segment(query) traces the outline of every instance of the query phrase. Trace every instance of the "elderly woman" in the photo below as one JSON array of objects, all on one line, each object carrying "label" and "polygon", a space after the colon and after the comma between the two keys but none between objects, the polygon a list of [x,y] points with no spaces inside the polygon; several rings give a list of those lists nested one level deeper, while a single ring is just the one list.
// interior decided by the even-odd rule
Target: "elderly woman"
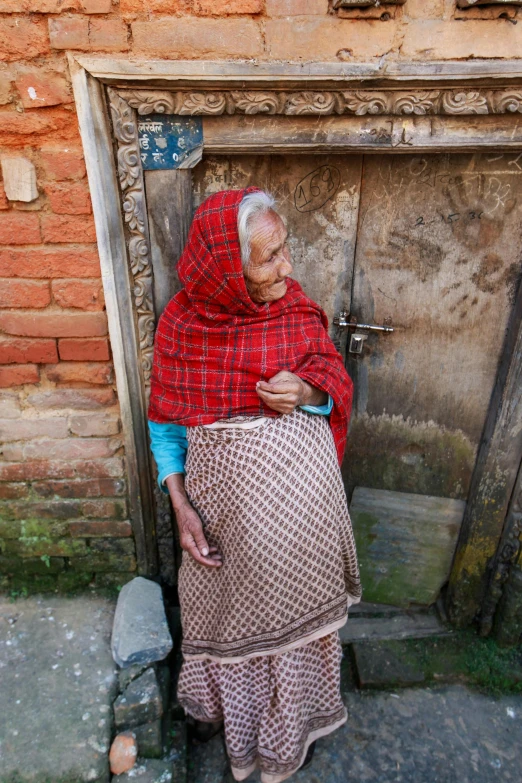
[{"label": "elderly woman", "polygon": [[315,740],[335,730],[347,719],[340,693],[340,644],[337,630],[346,622],[349,605],[360,601],[361,591],[352,531],[339,466],[343,455],[353,387],[340,356],[328,336],[326,315],[289,276],[292,271],[285,224],[275,211],[273,199],[255,187],[212,194],[197,210],[177,271],[184,287],[168,304],[159,322],[156,338],[149,415],[151,442],[162,488],[169,491],[176,516],[183,555],[179,584],[183,634],[183,663],[178,684],[178,700],[196,723],[195,737],[207,738],[222,721],[233,778],[243,781],[259,766],[263,783],[282,782],[311,759]]}]

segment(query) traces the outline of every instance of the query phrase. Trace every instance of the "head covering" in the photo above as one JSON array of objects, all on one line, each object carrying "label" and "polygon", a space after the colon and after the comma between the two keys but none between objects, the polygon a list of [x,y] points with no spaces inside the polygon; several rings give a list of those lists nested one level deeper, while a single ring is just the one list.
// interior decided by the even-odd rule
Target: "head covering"
[{"label": "head covering", "polygon": [[330,422],[340,462],[343,455],[352,400],[353,384],[344,367],[343,361],[327,333],[327,317],[323,310],[306,296],[295,280],[287,279],[287,291],[284,297],[269,303],[256,303],[249,297],[244,278],[237,223],[239,206],[244,195],[258,188],[221,191],[206,199],[196,211],[185,247],[178,264],[178,274],[184,288],[170,300],[159,321],[156,333],[148,419],[161,423],[169,422],[189,426],[205,424],[239,415],[276,416],[281,415],[264,405],[256,392],[256,383],[261,380],[267,381],[280,371],[287,370],[331,395],[334,402]]}]

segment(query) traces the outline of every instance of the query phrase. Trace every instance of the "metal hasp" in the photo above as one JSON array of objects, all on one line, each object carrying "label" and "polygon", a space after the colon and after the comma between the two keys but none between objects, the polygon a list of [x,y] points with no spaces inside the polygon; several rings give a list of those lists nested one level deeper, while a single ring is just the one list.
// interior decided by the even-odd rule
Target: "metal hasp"
[{"label": "metal hasp", "polygon": [[350,316],[347,311],[341,311],[333,320],[334,324],[340,329],[344,328],[357,330],[350,336],[348,348],[349,353],[362,354],[365,342],[371,331],[376,332],[391,333],[395,329],[388,324],[378,325],[359,323],[354,316]]}]

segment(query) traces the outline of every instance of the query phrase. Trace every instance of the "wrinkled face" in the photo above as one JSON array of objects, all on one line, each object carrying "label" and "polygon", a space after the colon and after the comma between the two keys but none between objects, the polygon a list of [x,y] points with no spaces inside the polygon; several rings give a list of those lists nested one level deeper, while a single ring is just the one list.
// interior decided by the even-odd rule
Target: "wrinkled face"
[{"label": "wrinkled face", "polygon": [[286,279],[292,272],[292,267],[289,250],[286,243],[287,237],[287,231],[281,218],[273,210],[253,218],[250,259],[248,266],[244,272],[247,289],[253,301],[260,303],[275,301],[285,295],[287,288]]}]

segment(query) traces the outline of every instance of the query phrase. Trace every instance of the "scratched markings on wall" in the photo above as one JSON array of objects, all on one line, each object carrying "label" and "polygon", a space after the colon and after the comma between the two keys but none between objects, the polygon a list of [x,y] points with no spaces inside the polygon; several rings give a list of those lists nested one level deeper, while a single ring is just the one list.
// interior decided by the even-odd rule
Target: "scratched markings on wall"
[{"label": "scratched markings on wall", "polygon": [[138,122],[138,134],[142,167],[146,170],[191,168],[201,159],[203,146],[203,138],[202,121],[200,117],[177,117],[172,115],[152,114]]}]

